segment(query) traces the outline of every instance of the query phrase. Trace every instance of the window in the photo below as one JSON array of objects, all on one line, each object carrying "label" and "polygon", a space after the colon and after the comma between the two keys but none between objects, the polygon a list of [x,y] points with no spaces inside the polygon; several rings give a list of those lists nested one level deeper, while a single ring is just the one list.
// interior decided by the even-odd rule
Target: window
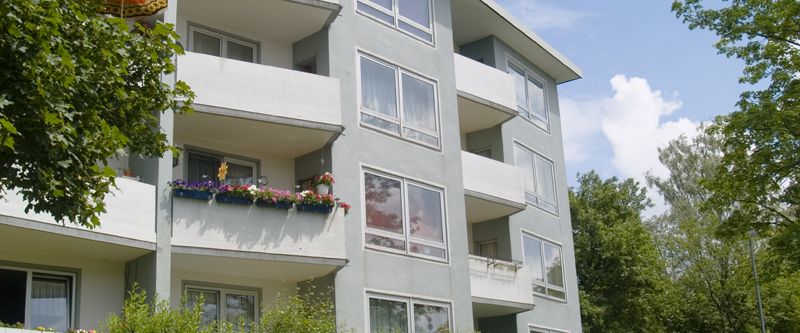
[{"label": "window", "polygon": [[376,19],[381,22],[396,28],[413,37],[419,39],[433,45],[433,39],[432,16],[431,4],[429,0],[358,0],[357,9],[360,13]]},{"label": "window", "polygon": [[69,328],[73,327],[74,291],[74,276],[33,270],[27,270],[15,268],[0,268],[0,298],[0,322],[12,324],[17,323],[24,323],[26,328],[45,327],[64,332]]},{"label": "window", "polygon": [[370,171],[364,173],[366,216],[366,225],[365,242],[366,246],[371,247],[441,260],[447,260],[446,233],[444,219],[444,200],[443,190],[402,178]]},{"label": "window", "polygon": [[224,34],[193,26],[190,26],[190,50],[193,52],[254,63],[258,63],[257,44],[253,43]]},{"label": "window", "polygon": [[209,180],[215,180],[221,163],[226,162],[228,166],[228,172],[226,175],[225,184],[237,185],[254,184],[255,179],[257,179],[256,171],[257,167],[257,163],[239,159],[219,156],[207,153],[192,151],[187,152],[187,171],[186,180],[189,182],[195,182]]},{"label": "window", "polygon": [[561,300],[566,300],[566,296],[562,263],[562,250],[560,245],[549,242],[523,233],[524,264],[530,268],[533,279],[533,289],[535,294],[537,294]]},{"label": "window", "polygon": [[560,330],[550,329],[539,327],[532,327],[534,326],[530,327],[530,333],[569,333],[566,331]]},{"label": "window", "polygon": [[522,69],[522,67],[509,62],[508,65],[508,73],[514,78],[518,111],[522,117],[529,120],[538,126],[547,130],[549,122],[548,112],[545,100],[545,95],[544,84],[538,79],[531,74]]},{"label": "window", "polygon": [[436,84],[396,66],[360,54],[361,123],[366,126],[399,136],[435,148],[440,148],[436,91]]},{"label": "window", "polygon": [[492,240],[491,241],[477,242],[478,255],[486,258],[497,258],[498,246],[498,240]]},{"label": "window", "polygon": [[201,317],[203,325],[220,325],[223,321],[235,324],[243,323],[248,330],[257,320],[259,305],[257,292],[253,291],[236,290],[220,288],[215,288],[203,286],[187,286],[186,291],[188,308],[194,307],[202,298]]},{"label": "window", "polygon": [[527,203],[541,208],[546,211],[556,214],[558,213],[558,206],[556,197],[554,169],[553,162],[540,155],[515,143],[514,149],[515,159],[517,167],[523,171],[524,181]]},{"label": "window", "polygon": [[369,333],[382,333],[386,332],[399,333],[429,333],[450,332],[451,328],[450,309],[449,305],[412,298],[369,294]]}]

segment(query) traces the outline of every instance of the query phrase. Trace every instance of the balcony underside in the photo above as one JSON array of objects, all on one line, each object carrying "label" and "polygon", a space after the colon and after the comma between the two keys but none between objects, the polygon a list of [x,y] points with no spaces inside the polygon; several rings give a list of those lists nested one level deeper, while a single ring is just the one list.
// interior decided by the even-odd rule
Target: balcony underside
[{"label": "balcony underside", "polygon": [[347,263],[345,259],[304,258],[297,256],[256,254],[247,252],[218,250],[177,246],[172,247],[172,269],[209,274],[226,275],[252,279],[297,282],[322,277],[337,271]]},{"label": "balcony underside", "polygon": [[492,102],[470,94],[460,91],[458,94],[458,104],[460,131],[462,133],[468,133],[496,126],[501,124],[515,117],[519,112],[497,103]]},{"label": "balcony underside", "polygon": [[483,318],[501,316],[514,314],[532,310],[534,309],[534,304],[520,303],[476,297],[472,297],[473,316],[476,318]]},{"label": "balcony underside", "polygon": [[288,158],[294,158],[322,148],[328,143],[333,141],[344,129],[340,126],[248,112],[196,105],[196,112],[186,115],[177,115],[175,123],[175,132],[176,140],[208,143],[253,149],[261,153]]},{"label": "balcony underside", "polygon": [[525,204],[493,197],[480,193],[472,192],[467,190],[465,194],[465,199],[467,222],[472,223],[490,220],[512,215],[525,209]]}]

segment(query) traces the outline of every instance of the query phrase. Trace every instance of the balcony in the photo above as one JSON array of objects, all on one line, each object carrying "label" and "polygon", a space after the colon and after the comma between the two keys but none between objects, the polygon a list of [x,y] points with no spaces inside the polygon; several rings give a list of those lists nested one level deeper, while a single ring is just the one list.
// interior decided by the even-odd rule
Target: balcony
[{"label": "balcony", "polygon": [[[116,181],[117,189],[111,189],[110,193],[106,195],[106,213],[100,215],[100,226],[94,229],[89,229],[69,223],[62,224],[57,222],[48,214],[31,212],[27,214],[23,211],[28,203],[20,195],[10,192],[0,203],[0,219],[0,230],[13,226],[42,232],[59,234],[113,243],[129,244],[145,248],[152,247],[155,240],[155,186],[124,178],[118,177]],[[9,235],[7,231],[0,234]]]},{"label": "balcony", "polygon": [[487,128],[493,127],[511,119],[517,115],[514,82],[511,76],[501,71],[458,54],[454,54],[456,78],[456,85],[458,93],[458,104],[460,128],[461,133],[467,133]]},{"label": "balcony", "polygon": [[531,275],[522,264],[470,255],[469,259],[471,291],[473,308],[473,314],[475,318],[483,318],[507,315],[532,310],[534,306]]},{"label": "balcony", "polygon": [[523,177],[518,169],[511,165],[470,153],[462,151],[463,180],[465,193],[467,221],[470,223],[490,220],[511,215],[526,208]]},{"label": "balcony", "polygon": [[321,148],[336,137],[342,130],[339,80],[332,78],[280,68],[187,52],[187,54],[178,58],[177,78],[188,83],[197,95],[193,105],[197,112],[176,117],[175,132],[178,139],[203,138],[225,142],[230,145],[243,147],[252,146],[254,142],[264,143],[260,147],[267,154],[286,157],[296,157]]},{"label": "balcony", "polygon": [[[213,200],[209,202],[175,197],[173,201],[173,230],[172,241],[173,251],[180,259],[180,268],[187,270],[210,270],[225,272],[225,268],[248,267],[259,272],[260,277],[274,280],[297,281],[323,276],[340,268],[347,262],[345,251],[345,218],[342,209],[336,209],[330,214],[324,214],[262,207],[220,204]],[[268,266],[252,264],[267,261],[272,263]]]}]

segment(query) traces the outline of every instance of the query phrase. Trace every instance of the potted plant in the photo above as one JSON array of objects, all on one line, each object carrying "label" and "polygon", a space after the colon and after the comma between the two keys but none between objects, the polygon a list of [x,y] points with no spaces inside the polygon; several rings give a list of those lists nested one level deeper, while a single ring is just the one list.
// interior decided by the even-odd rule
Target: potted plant
[{"label": "potted plant", "polygon": [[350,209],[351,209],[351,205],[345,202],[340,200],[337,197],[336,201],[336,205],[344,210],[344,214],[346,215],[348,214]]},{"label": "potted plant", "polygon": [[321,195],[328,195],[330,192],[330,188],[335,182],[333,175],[329,172],[325,172],[323,175],[316,177],[315,182],[317,193]]},{"label": "potted plant", "polygon": [[331,212],[335,204],[335,200],[332,194],[322,195],[308,190],[297,194],[296,199],[297,209],[300,211],[313,212],[327,214]]},{"label": "potted plant", "polygon": [[223,185],[219,187],[215,198],[218,203],[244,205],[251,205],[255,197],[258,192],[258,188],[254,185]]},{"label": "potted plant", "polygon": [[263,207],[271,207],[279,209],[291,209],[294,203],[295,199],[294,194],[286,190],[281,190],[268,188],[258,192],[256,199],[256,205]]},{"label": "potted plant", "polygon": [[216,189],[215,185],[213,181],[207,181],[188,183],[180,179],[176,179],[168,183],[172,190],[174,196],[184,198],[202,200],[207,201],[211,199]]}]

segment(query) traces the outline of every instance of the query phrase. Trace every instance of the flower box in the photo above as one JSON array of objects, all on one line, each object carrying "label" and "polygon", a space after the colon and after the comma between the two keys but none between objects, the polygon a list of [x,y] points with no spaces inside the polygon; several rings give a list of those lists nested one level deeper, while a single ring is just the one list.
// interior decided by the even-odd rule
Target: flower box
[{"label": "flower box", "polygon": [[313,212],[315,213],[328,214],[332,212],[333,206],[328,205],[324,204],[315,204],[301,203],[297,205],[298,211]]},{"label": "flower box", "polygon": [[214,197],[218,203],[228,204],[243,205],[252,205],[252,199],[243,197],[235,196],[230,195],[226,193],[219,193]]},{"label": "flower box", "polygon": [[279,201],[274,202],[269,200],[258,198],[260,199],[256,199],[256,205],[260,207],[269,207],[279,209],[287,210],[292,208],[293,204],[293,203],[289,202]]},{"label": "flower box", "polygon": [[191,199],[208,201],[212,199],[213,194],[212,192],[199,190],[186,189],[182,189],[174,188],[173,191],[173,195],[176,197]]}]

